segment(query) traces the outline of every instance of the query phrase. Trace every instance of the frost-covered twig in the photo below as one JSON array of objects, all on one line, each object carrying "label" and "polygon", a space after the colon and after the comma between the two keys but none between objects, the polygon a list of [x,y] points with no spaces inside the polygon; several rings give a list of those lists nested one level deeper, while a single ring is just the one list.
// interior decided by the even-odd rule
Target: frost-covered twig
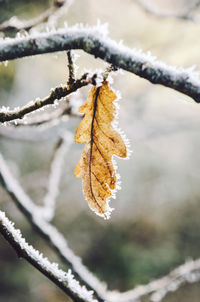
[{"label": "frost-covered twig", "polygon": [[51,140],[56,138],[60,136],[60,130],[59,130],[62,125],[68,121],[68,117],[74,117],[80,119],[81,115],[73,111],[73,106],[68,104],[60,108],[55,109],[51,112],[46,112],[43,114],[28,118],[22,122],[22,120],[17,122],[15,121],[0,125],[0,136],[7,138],[16,140],[20,141],[38,141]]},{"label": "frost-covered twig", "polygon": [[40,126],[46,124],[51,124],[53,121],[53,123],[57,121],[64,116],[69,115],[76,116],[74,115],[76,114],[72,115],[71,111],[71,107],[69,104],[69,102],[67,102],[63,107],[59,106],[59,107],[55,109],[50,112],[45,112],[41,114],[37,115],[36,115],[33,117],[29,117],[29,118],[25,120],[21,120],[17,122],[15,121],[10,123],[6,125],[7,127],[11,126],[16,127],[31,127]]},{"label": "frost-covered twig", "polygon": [[64,97],[76,91],[80,88],[85,86],[91,83],[91,79],[87,79],[87,75],[85,74],[79,79],[74,82],[73,83],[70,87],[66,86],[61,86],[57,87],[51,91],[50,95],[44,98],[45,99],[41,99],[37,98],[35,102],[33,101],[29,103],[23,107],[22,108],[11,111],[7,108],[3,106],[3,110],[0,110],[0,123],[4,123],[5,122],[24,118],[24,116],[28,114],[44,107],[45,106],[49,105],[54,104],[56,100],[59,100]]},{"label": "frost-covered twig", "polygon": [[55,23],[55,21],[60,14],[60,12],[58,11],[65,9],[65,11],[71,5],[73,1],[71,0],[55,0],[52,6],[48,9],[36,17],[28,20],[21,20],[15,16],[11,17],[10,19],[0,24],[0,31],[5,33],[8,32],[17,32],[23,30],[29,31],[32,28],[42,23],[46,22],[51,24],[52,22]]},{"label": "frost-covered twig", "polygon": [[73,139],[71,133],[67,132],[65,132],[56,144],[54,152],[51,163],[48,182],[47,188],[47,192],[44,199],[44,204],[41,210],[43,211],[43,216],[49,221],[53,219],[55,213],[56,201],[59,191],[59,186],[62,170],[62,169],[64,162],[64,157]]},{"label": "frost-covered twig", "polygon": [[70,86],[75,80],[74,68],[74,64],[72,55],[71,51],[67,51],[68,65],[69,72],[68,85]]},{"label": "frost-covered twig", "polygon": [[[55,108],[50,112],[45,112],[41,114],[37,115],[33,117],[29,117],[28,119],[11,122],[7,124],[6,125],[6,129],[7,128],[11,127],[13,132],[13,127],[17,128],[22,127],[31,127],[42,126],[45,128],[51,127],[51,126],[60,122],[63,120],[67,120],[66,116],[67,118],[68,116],[81,119],[80,118],[82,115],[73,111],[73,107],[70,103],[68,99],[64,101],[66,102],[63,106],[59,106],[59,107],[55,109]],[[4,125],[2,126],[5,129]],[[41,131],[41,127],[40,128]]]},{"label": "frost-covered twig", "polygon": [[10,172],[1,154],[0,155],[0,182],[16,204],[21,210],[28,219],[28,220],[32,225],[44,239],[45,238],[49,244],[50,243],[57,252],[60,257],[71,267],[72,271],[76,278],[77,278],[90,289],[94,290],[94,296],[100,301],[104,300],[102,297],[106,294],[105,285],[100,282],[82,263],[81,259],[73,253],[73,251],[69,248],[66,240],[62,234],[52,225],[45,220],[42,214],[43,214],[40,208],[34,204],[28,195],[24,191],[20,185]]},{"label": "frost-covered twig", "polygon": [[177,291],[181,287],[188,283],[196,283],[200,281],[200,258],[196,260],[191,260],[182,265],[175,269],[167,275],[159,279],[153,281],[145,285],[138,286],[132,290],[122,293],[117,293],[111,292],[107,296],[108,301],[127,302],[136,302],[143,301],[141,298],[148,297],[147,301],[154,302],[161,302],[168,293]]},{"label": "frost-covered twig", "polygon": [[75,301],[80,302],[97,302],[97,300],[93,298],[93,292],[88,290],[84,287],[80,285],[78,281],[74,279],[74,277],[69,269],[68,272],[65,272],[59,268],[57,263],[52,263],[37,250],[32,247],[32,246],[28,244],[22,236],[20,230],[15,228],[13,223],[6,217],[4,212],[0,211],[0,232],[3,236],[10,244],[14,249],[19,257],[25,259],[38,270],[44,275],[48,278],[54,283]]},{"label": "frost-covered twig", "polygon": [[27,37],[23,37],[19,38],[2,40],[0,43],[0,61],[4,61],[34,55],[74,49],[81,49],[88,53],[100,58],[116,67],[126,70],[148,80],[152,83],[156,84],[160,84],[164,86],[169,87],[183,93],[193,98],[196,102],[200,102],[200,81],[198,75],[198,73],[193,71],[193,68],[184,69],[171,66],[157,60],[149,53],[145,54],[138,50],[129,48],[112,40],[102,33],[101,28],[97,27],[91,28],[73,27],[75,28],[67,28],[47,33],[33,34]]}]

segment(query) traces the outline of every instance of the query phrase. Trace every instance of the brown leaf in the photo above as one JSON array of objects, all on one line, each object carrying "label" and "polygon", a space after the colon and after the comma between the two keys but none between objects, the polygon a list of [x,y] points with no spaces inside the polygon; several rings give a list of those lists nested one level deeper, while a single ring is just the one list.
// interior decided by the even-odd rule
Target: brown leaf
[{"label": "brown leaf", "polygon": [[107,81],[104,81],[101,87],[93,87],[90,92],[88,99],[79,109],[79,112],[85,115],[76,130],[75,137],[75,142],[80,143],[86,143],[79,162],[76,167],[74,172],[76,177],[82,177],[84,195],[91,209],[95,211],[98,215],[109,216],[110,210],[108,203],[108,198],[112,196],[115,189],[116,189],[117,179],[115,168],[112,161],[113,155],[124,158],[127,156],[127,151],[126,146],[120,134],[113,128],[112,123],[116,114],[116,107],[113,102],[117,97],[115,93],[109,88]]}]

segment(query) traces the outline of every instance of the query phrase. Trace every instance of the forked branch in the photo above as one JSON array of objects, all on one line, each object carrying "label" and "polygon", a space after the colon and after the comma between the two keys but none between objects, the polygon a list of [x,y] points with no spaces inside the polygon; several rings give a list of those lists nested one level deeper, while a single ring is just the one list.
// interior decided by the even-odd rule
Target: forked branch
[{"label": "forked branch", "polygon": [[34,103],[33,101],[29,103],[23,107],[19,109],[13,110],[14,111],[4,110],[0,111],[0,123],[2,123],[18,119],[21,119],[28,114],[44,107],[45,106],[50,105],[55,103],[55,101],[67,96],[68,95],[89,84],[93,81],[92,80],[87,78],[87,74],[84,74],[81,78],[73,82],[70,86],[60,86],[53,89],[49,95],[43,99],[37,99]]}]

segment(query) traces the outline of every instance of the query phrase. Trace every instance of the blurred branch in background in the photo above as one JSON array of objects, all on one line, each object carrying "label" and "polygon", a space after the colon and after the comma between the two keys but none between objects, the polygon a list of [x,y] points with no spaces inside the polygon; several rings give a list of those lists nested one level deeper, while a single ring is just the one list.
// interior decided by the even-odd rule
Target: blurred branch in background
[{"label": "blurred branch in background", "polygon": [[6,125],[4,124],[0,126],[0,136],[9,139],[17,141],[28,142],[40,142],[54,139],[55,137],[59,137],[60,133],[60,127],[66,123],[68,121],[67,116],[63,116],[58,119],[54,119],[54,120],[43,123],[42,124],[37,126],[33,126],[33,125],[29,126],[25,124],[24,125],[20,124],[20,128],[13,125]]},{"label": "blurred branch in background", "polygon": [[180,266],[168,274],[168,275],[161,278],[153,281],[145,285],[138,286],[134,289],[121,294],[117,293],[111,293],[108,300],[112,301],[123,302],[130,302],[143,301],[143,298],[146,297],[147,301],[154,302],[162,302],[165,297],[168,293],[172,293],[178,290],[182,286],[188,283],[194,283],[199,282],[200,278],[200,258],[195,261],[191,260]]},{"label": "blurred branch in background", "polygon": [[21,20],[17,18],[19,17],[14,16],[9,19],[1,24],[0,25],[0,32],[8,33],[13,32],[11,33],[16,33],[23,30],[28,31],[34,27],[42,23],[47,23],[47,25],[51,26],[55,26],[56,21],[62,14],[66,13],[69,7],[70,7],[74,0],[54,0],[53,5],[48,9],[44,12],[38,16],[32,19],[26,20]]},{"label": "blurred branch in background", "polygon": [[55,146],[52,158],[50,167],[49,176],[46,194],[44,198],[43,206],[42,210],[44,214],[46,220],[51,221],[53,218],[55,214],[56,204],[56,199],[59,194],[59,185],[61,177],[62,170],[64,163],[64,157],[70,146],[73,140],[73,136],[70,132],[66,132],[61,136],[63,137],[59,138]]},{"label": "blurred branch in background", "polygon": [[[169,87],[185,94],[193,98],[198,104],[200,101],[200,82],[198,78],[198,73],[193,70],[193,67],[187,69],[170,66],[157,60],[149,53],[145,54],[135,49],[131,49],[113,41],[105,35],[105,27],[98,26],[91,28],[76,28],[78,27],[58,30],[48,33],[41,33],[19,38],[4,40],[0,43],[0,61],[4,61],[34,55],[73,49],[81,49],[88,53],[100,58],[118,68],[121,68],[148,80],[152,83],[156,84],[160,84],[164,86]],[[0,115],[2,122],[4,117],[6,122],[6,115]]]},{"label": "blurred branch in background", "polygon": [[188,20],[193,22],[198,23],[200,22],[200,17],[196,17],[195,12],[199,9],[200,5],[200,1],[188,1],[186,5],[185,6],[185,10],[182,12],[175,13],[173,12],[169,13],[159,9],[158,4],[156,7],[156,1],[151,1],[139,0],[135,0],[136,3],[146,11],[146,12],[161,18],[175,18],[184,20]]}]

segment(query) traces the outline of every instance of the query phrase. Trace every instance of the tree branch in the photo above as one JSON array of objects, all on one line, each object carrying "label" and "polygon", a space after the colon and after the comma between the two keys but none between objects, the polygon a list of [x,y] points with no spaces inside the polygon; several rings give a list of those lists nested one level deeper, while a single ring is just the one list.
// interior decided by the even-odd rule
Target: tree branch
[{"label": "tree branch", "polygon": [[54,283],[69,296],[75,301],[80,302],[97,302],[97,300],[92,298],[92,292],[87,291],[84,287],[80,286],[79,282],[75,280],[73,275],[72,275],[70,269],[67,273],[60,269],[56,263],[52,263],[37,250],[28,244],[22,236],[20,230],[15,229],[13,224],[5,215],[1,210],[0,213],[0,232],[3,236],[10,244],[16,252],[18,256],[23,258],[26,260],[44,275]]},{"label": "tree branch", "polygon": [[60,136],[60,130],[62,126],[63,128],[68,121],[68,116],[64,116],[57,119],[53,119],[52,121],[46,122],[40,125],[36,126],[32,126],[32,124],[29,126],[25,124],[23,124],[25,125],[20,127],[16,127],[12,125],[6,125],[4,124],[0,125],[0,137],[4,137],[7,139],[9,139],[26,142],[43,142],[49,140],[49,141],[53,141]]},{"label": "tree branch", "polygon": [[47,22],[53,20],[55,21],[57,14],[59,17],[59,11],[64,9],[68,9],[71,4],[72,4],[73,0],[55,0],[52,6],[42,13],[36,17],[28,20],[22,20],[18,19],[15,15],[8,20],[0,24],[0,31],[5,33],[8,32],[16,33],[17,32],[23,30],[29,31],[32,28],[42,23]]},{"label": "tree branch", "polygon": [[91,83],[91,79],[87,79],[87,75],[86,74],[81,78],[79,79],[74,82],[70,86],[61,86],[57,87],[51,91],[50,95],[46,97],[43,99],[38,99],[34,102],[31,102],[20,109],[18,110],[10,111],[6,108],[2,111],[0,111],[0,123],[2,123],[18,119],[20,119],[24,118],[24,116],[41,108],[48,105],[54,104],[55,101],[60,99],[74,92],[80,88],[85,86]]},{"label": "tree branch", "polygon": [[160,12],[153,8],[152,7],[151,2],[149,6],[148,4],[149,3],[144,0],[134,0],[140,7],[148,13],[157,17],[162,18],[175,18],[179,19],[192,21],[196,23],[199,23],[200,20],[196,18],[194,14],[195,14],[196,10],[199,9],[200,3],[200,1],[194,2],[188,2],[188,10],[182,13],[172,13]]},{"label": "tree branch", "polygon": [[151,83],[158,84],[174,89],[191,97],[198,103],[200,102],[200,82],[196,72],[194,72],[190,69],[177,68],[156,60],[149,53],[145,54],[140,51],[126,47],[112,40],[102,33],[101,28],[98,27],[94,28],[72,28],[62,29],[49,33],[33,34],[28,37],[24,37],[12,39],[3,40],[0,45],[0,61],[4,61],[29,56],[60,51],[75,49],[81,49],[88,53],[100,58],[116,67],[126,70],[150,81]]},{"label": "tree branch", "polygon": [[37,115],[30,117],[23,121],[21,120],[16,122],[16,120],[12,123],[0,125],[0,136],[10,139],[33,142],[34,141],[41,141],[54,139],[60,136],[60,127],[65,124],[69,120],[69,116],[74,117],[79,119],[83,116],[75,111],[74,110],[74,105],[76,105],[73,101],[71,104],[68,100],[67,103],[61,104],[58,109],[54,109],[50,112],[47,112]]},{"label": "tree branch", "polygon": [[54,109],[50,112],[45,112],[41,114],[35,116],[31,118],[30,116],[28,119],[29,120],[23,121],[23,120],[16,123],[16,121],[12,122],[14,123],[9,123],[9,127],[13,127],[17,128],[22,127],[20,128],[27,127],[33,127],[40,126],[46,124],[54,123],[57,121],[61,120],[63,116],[67,116],[80,117],[77,113],[77,115],[71,113],[72,108],[67,101],[63,106],[59,106],[58,108]]},{"label": "tree branch", "polygon": [[61,178],[62,169],[64,162],[64,158],[65,154],[69,148],[73,140],[73,135],[69,132],[65,131],[65,132],[58,140],[54,149],[53,155],[51,161],[49,176],[46,195],[45,194],[43,205],[41,209],[46,220],[51,221],[53,218],[55,213],[56,205],[56,199],[59,193],[59,186]]},{"label": "tree branch", "polygon": [[67,51],[68,65],[69,73],[68,84],[69,86],[73,84],[75,80],[74,64],[72,55],[71,51]]},{"label": "tree branch", "polygon": [[188,283],[195,283],[200,281],[200,258],[196,260],[191,260],[180,266],[175,269],[167,275],[159,279],[153,281],[145,285],[140,285],[129,291],[122,293],[115,292],[110,292],[107,297],[108,301],[127,302],[136,302],[143,301],[142,298],[147,297],[147,301],[154,302],[161,302],[168,293],[177,291],[181,287]]}]

